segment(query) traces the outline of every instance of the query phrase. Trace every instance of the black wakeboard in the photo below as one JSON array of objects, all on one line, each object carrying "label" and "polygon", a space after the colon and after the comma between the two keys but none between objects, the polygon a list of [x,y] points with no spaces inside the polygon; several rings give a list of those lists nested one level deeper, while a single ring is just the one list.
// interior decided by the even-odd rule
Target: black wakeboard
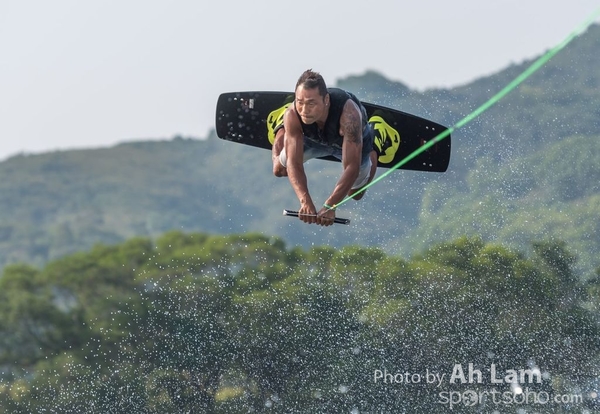
[{"label": "black wakeboard", "polygon": [[[293,102],[294,94],[289,92],[233,92],[221,94],[218,99],[216,111],[216,131],[219,138],[271,150],[274,139],[274,129],[282,121],[285,110]],[[368,119],[375,131],[375,142],[380,154],[377,167],[391,168],[410,154],[446,130],[447,128],[435,122],[397,110],[374,104],[362,102],[367,112]],[[451,151],[451,137],[449,135],[400,167],[399,169],[435,172],[445,172],[448,167]],[[339,161],[333,157],[326,157],[322,159]]]}]

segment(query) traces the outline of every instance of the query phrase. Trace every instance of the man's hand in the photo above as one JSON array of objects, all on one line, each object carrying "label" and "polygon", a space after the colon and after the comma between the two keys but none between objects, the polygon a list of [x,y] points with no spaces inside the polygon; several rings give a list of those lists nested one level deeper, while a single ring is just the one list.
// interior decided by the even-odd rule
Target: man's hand
[{"label": "man's hand", "polygon": [[334,224],[335,216],[335,210],[333,209],[324,207],[320,209],[318,213],[317,213],[313,203],[307,203],[306,204],[302,204],[298,212],[298,218],[304,222],[308,224],[315,223],[322,226],[329,226]]},{"label": "man's hand", "polygon": [[334,224],[335,216],[335,210],[330,208],[324,207],[317,213],[316,223],[323,226],[329,226],[333,224]]},{"label": "man's hand", "polygon": [[298,218],[304,222],[309,224],[313,223],[317,223],[317,214],[315,206],[312,202],[307,202],[302,204],[298,212]]}]

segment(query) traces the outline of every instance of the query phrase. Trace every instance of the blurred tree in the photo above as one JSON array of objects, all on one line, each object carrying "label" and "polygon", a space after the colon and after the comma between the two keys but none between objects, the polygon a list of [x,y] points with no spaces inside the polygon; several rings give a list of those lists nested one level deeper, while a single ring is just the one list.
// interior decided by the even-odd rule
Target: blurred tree
[{"label": "blurred tree", "polygon": [[[472,363],[485,374],[493,362],[499,369],[538,368],[547,374],[542,384],[534,384],[529,388],[551,392],[569,392],[588,383],[596,373],[599,339],[598,296],[600,276],[594,275],[583,282],[572,273],[576,258],[562,241],[534,242],[531,257],[476,238],[465,237],[436,245],[409,260],[389,256],[375,248],[349,247],[339,250],[324,246],[305,251],[286,248],[282,241],[258,235],[216,236],[170,232],[155,241],[137,238],[116,246],[102,246],[55,261],[40,270],[19,264],[5,268],[0,284],[0,413],[20,413],[50,410],[65,412],[212,412],[235,413],[272,410],[286,412],[378,411],[435,411],[441,408],[436,393],[457,388],[447,381],[454,365]],[[422,382],[395,386],[375,381],[374,371],[386,369],[394,373],[424,373],[425,369],[448,375],[439,388]],[[485,391],[486,383],[473,386]]]}]

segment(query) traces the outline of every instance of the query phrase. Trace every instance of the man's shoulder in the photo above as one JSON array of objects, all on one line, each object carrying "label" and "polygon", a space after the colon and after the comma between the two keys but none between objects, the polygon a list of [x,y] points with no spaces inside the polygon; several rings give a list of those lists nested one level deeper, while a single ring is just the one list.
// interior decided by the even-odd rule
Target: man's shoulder
[{"label": "man's shoulder", "polygon": [[330,99],[340,103],[342,106],[347,103],[348,100],[353,101],[359,108],[362,104],[358,98],[351,92],[340,88],[327,88],[330,95]]},{"label": "man's shoulder", "polygon": [[328,92],[330,95],[334,95],[342,98],[346,98],[349,99],[352,95],[351,93],[343,89],[335,87],[328,87]]}]

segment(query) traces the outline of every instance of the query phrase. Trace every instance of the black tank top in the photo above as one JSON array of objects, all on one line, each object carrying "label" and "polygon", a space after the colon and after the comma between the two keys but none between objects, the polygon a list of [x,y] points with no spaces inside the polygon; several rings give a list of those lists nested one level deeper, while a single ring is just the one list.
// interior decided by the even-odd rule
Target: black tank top
[{"label": "black tank top", "polygon": [[328,92],[330,96],[330,105],[327,119],[322,130],[319,130],[317,123],[308,125],[302,122],[298,114],[298,117],[302,127],[303,133],[306,138],[340,148],[342,147],[343,137],[339,134],[340,126],[340,120],[343,109],[348,99],[354,101],[361,110],[362,118],[363,142],[363,152],[368,149],[369,153],[372,146],[372,138],[371,129],[367,124],[367,117],[366,110],[355,95],[351,93],[338,88],[328,88]]}]

